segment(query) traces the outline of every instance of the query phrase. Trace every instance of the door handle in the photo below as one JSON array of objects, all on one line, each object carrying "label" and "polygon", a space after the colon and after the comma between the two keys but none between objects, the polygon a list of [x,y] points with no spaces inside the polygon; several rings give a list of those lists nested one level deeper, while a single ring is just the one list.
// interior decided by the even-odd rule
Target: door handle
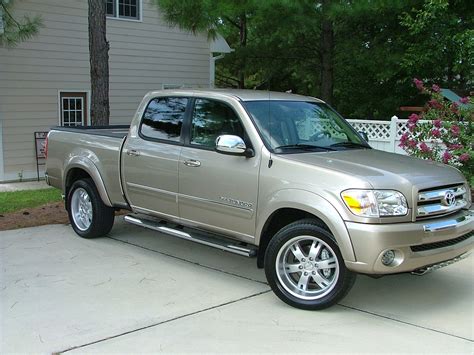
[{"label": "door handle", "polygon": [[189,167],[199,167],[201,164],[201,162],[193,159],[189,159],[189,160],[184,161],[184,164]]},{"label": "door handle", "polygon": [[140,154],[140,152],[136,150],[132,149],[126,151],[127,155],[132,156],[139,156]]}]

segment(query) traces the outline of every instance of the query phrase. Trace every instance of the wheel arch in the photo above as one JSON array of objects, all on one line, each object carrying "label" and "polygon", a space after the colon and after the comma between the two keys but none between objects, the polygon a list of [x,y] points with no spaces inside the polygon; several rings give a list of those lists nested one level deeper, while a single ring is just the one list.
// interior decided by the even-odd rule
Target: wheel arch
[{"label": "wheel arch", "polygon": [[320,196],[308,191],[291,189],[278,191],[269,201],[276,201],[267,205],[265,209],[260,215],[258,220],[261,221],[257,226],[256,243],[259,247],[257,259],[257,264],[259,268],[263,268],[265,252],[269,242],[276,232],[285,226],[296,221],[304,219],[312,219],[322,228],[331,233],[334,237],[339,247],[344,260],[349,261],[356,261],[355,256],[351,241],[343,220],[337,211],[327,200]]},{"label": "wheel arch", "polygon": [[86,158],[82,157],[75,157],[67,164],[67,168],[64,173],[63,184],[63,190],[66,198],[73,183],[78,180],[86,178],[91,178],[93,181],[98,191],[103,203],[107,206],[111,207],[113,206],[109,197],[103,180],[97,168],[94,163]]}]

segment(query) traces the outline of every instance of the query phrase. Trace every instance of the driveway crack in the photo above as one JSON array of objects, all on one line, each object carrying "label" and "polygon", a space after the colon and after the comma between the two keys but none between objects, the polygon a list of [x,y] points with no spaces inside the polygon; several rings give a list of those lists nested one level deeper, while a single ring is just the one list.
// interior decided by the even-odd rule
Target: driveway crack
[{"label": "driveway crack", "polygon": [[233,273],[232,272],[224,271],[214,267],[201,264],[197,262],[188,260],[184,258],[160,251],[155,250],[147,247],[136,244],[118,239],[108,236],[107,238],[111,239],[118,242],[130,245],[149,251],[169,257],[175,259],[194,265],[222,273],[236,277],[251,281],[268,286],[268,283],[248,277]]},{"label": "driveway crack", "polygon": [[117,334],[94,341],[80,345],[75,346],[56,352],[51,353],[54,355],[58,354],[62,354],[74,350],[81,349],[88,346],[93,345],[134,333],[144,330],[159,326],[160,325],[169,323],[178,320],[213,310],[253,298],[271,292],[271,290],[267,290],[256,293],[234,300],[233,300],[216,305],[175,317],[159,322],[148,325]]},{"label": "driveway crack", "polygon": [[435,332],[441,334],[460,339],[468,341],[474,344],[474,340],[457,335],[448,333],[443,331],[432,328],[431,328],[406,321],[387,316],[373,312],[346,305],[340,303],[336,304],[344,308],[367,314],[388,320],[400,323],[406,325],[412,326],[417,328]]}]

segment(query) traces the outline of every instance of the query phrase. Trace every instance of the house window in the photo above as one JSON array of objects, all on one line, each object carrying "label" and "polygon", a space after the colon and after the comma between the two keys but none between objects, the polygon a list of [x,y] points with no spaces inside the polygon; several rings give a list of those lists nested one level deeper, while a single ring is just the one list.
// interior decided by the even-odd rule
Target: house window
[{"label": "house window", "polygon": [[124,19],[136,20],[140,20],[140,12],[141,0],[106,0],[106,12],[108,17]]},{"label": "house window", "polygon": [[116,15],[116,0],[107,0],[106,3],[106,12],[107,16],[111,17],[115,17]]},{"label": "house window", "polygon": [[71,127],[78,126],[82,126],[87,125],[87,94],[84,92],[60,92],[60,110],[61,126]]}]

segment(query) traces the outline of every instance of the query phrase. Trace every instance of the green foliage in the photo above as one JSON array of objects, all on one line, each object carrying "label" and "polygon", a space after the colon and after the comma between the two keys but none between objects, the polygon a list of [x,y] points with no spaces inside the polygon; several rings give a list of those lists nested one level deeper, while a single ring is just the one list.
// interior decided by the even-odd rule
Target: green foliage
[{"label": "green foliage", "polygon": [[58,202],[62,199],[60,190],[48,188],[49,189],[33,190],[9,192],[0,192],[0,213],[5,213],[17,211],[26,208],[30,208],[40,206],[52,202]]},{"label": "green foliage", "polygon": [[408,30],[408,35],[404,45],[405,52],[401,64],[412,77],[416,76],[428,79],[444,87],[457,88],[464,91],[472,87],[474,75],[474,8],[470,1],[452,0],[425,0],[419,7],[403,13],[399,16],[402,26]]},{"label": "green foliage", "polygon": [[[155,0],[170,23],[191,31],[220,32],[235,51],[217,62],[216,84],[226,87],[236,87],[242,84],[241,74],[246,88],[269,89],[279,91],[291,90],[296,93],[315,96],[321,96],[322,43],[321,26],[323,18],[331,20],[334,30],[334,54],[332,64],[334,72],[334,105],[336,109],[348,118],[363,118],[386,119],[397,113],[399,106],[420,105],[423,99],[411,86],[411,79],[416,76],[466,94],[472,89],[474,74],[474,7],[469,0],[422,0],[404,1],[382,0],[333,1],[315,0],[220,1],[202,0]],[[245,27],[246,41],[242,42],[242,23]],[[329,4],[328,10],[323,11],[323,3]]]},{"label": "green foliage", "polygon": [[0,45],[7,47],[12,47],[36,35],[39,29],[42,25],[42,19],[38,16],[33,17],[25,16],[21,19],[16,19],[12,13],[11,10],[13,4],[13,0],[0,0]]},{"label": "green foliage", "polygon": [[[170,25],[177,26],[182,29],[194,32],[206,32],[211,39],[217,32],[224,36],[234,52],[226,55],[224,59],[218,62],[217,73],[217,82],[223,86],[243,86],[252,88],[261,86],[266,80],[268,76],[266,69],[272,57],[272,52],[279,52],[278,44],[274,40],[281,40],[283,34],[275,24],[280,23],[286,18],[292,18],[284,14],[294,6],[292,1],[272,0],[263,1],[255,0],[233,1],[187,0],[178,2],[173,0],[155,0],[165,18]],[[276,30],[281,36],[274,35]],[[244,78],[240,77],[245,73]]]},{"label": "green foliage", "polygon": [[[425,87],[421,80],[415,79],[415,85],[422,93],[430,96],[426,111],[420,115],[412,114],[409,119],[408,124],[409,131],[402,135],[400,146],[409,154],[424,159],[433,160],[454,166],[461,170],[469,182],[474,178],[474,101],[466,97],[461,99],[459,103],[451,103],[443,98],[438,85],[434,85],[430,88]],[[426,120],[424,123],[419,120]]]}]

